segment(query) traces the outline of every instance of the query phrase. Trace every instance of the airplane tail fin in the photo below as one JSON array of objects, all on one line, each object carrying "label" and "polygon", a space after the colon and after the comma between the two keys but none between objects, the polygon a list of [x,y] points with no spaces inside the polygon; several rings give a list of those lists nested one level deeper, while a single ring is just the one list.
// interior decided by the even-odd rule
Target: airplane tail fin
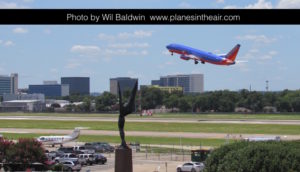
[{"label": "airplane tail fin", "polygon": [[79,137],[80,133],[80,128],[75,128],[73,132],[70,136],[73,138],[77,139]]},{"label": "airplane tail fin", "polygon": [[228,54],[227,53],[225,57],[228,59],[232,61],[235,61],[235,59],[238,53],[240,46],[240,44],[237,44]]}]

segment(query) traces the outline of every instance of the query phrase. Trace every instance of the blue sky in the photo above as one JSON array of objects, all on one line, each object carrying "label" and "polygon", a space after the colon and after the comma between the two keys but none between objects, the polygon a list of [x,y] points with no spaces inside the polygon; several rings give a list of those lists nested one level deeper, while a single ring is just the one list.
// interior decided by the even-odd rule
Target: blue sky
[{"label": "blue sky", "polygon": [[[218,90],[222,89],[237,90],[251,86],[253,90],[265,90],[265,81],[269,80],[270,90],[299,89],[300,80],[298,76],[300,72],[299,66],[300,62],[299,53],[300,26],[296,25],[200,25],[176,25],[168,26],[164,25],[146,26],[135,25],[121,26],[115,25],[93,26],[87,25],[75,26],[45,25],[41,26],[19,25],[1,25],[0,30],[0,49],[1,53],[0,68],[0,74],[9,74],[15,72],[19,73],[19,88],[26,88],[30,84],[40,84],[45,80],[60,80],[60,76],[89,76],[91,80],[91,91],[98,92],[109,90],[109,78],[123,76],[138,77],[140,84],[150,84],[151,80],[156,79],[163,75],[178,74],[203,73],[205,82],[204,90]],[[100,3],[94,0],[67,0],[37,0],[0,1],[0,6],[7,5],[16,8],[151,8],[180,8],[181,2],[186,2],[186,7],[207,8],[224,8],[229,5],[242,8],[252,5],[265,3],[275,9],[279,4],[287,3],[287,1],[245,1],[238,3],[229,0],[219,1],[192,1],[132,0],[126,1],[114,0]],[[241,63],[231,66],[219,66],[208,64],[203,64],[194,65],[192,61],[182,61],[178,55],[171,56],[166,50],[165,46],[170,43],[179,43],[219,54],[226,53],[238,42],[242,45],[237,59],[249,62]]]}]

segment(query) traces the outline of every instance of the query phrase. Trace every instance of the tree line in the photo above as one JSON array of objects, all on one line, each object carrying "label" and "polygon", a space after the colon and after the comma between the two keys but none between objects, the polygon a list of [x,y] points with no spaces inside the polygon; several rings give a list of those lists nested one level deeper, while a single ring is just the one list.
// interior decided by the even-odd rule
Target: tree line
[{"label": "tree line", "polygon": [[[238,91],[221,90],[217,91],[211,91],[199,94],[184,94],[181,92],[174,92],[170,93],[157,88],[145,87],[138,91],[136,99],[136,110],[143,110],[162,108],[163,106],[175,112],[234,112],[236,108],[242,108],[250,110],[252,112],[264,112],[267,107],[276,108],[277,111],[282,112],[300,112],[300,90],[290,91],[292,90],[286,90],[275,92],[267,92],[249,91],[245,89]],[[64,100],[68,100],[71,102],[77,102],[79,101],[84,102],[80,105],[69,105],[65,108],[69,111],[86,112],[103,112],[118,111],[118,96],[110,93],[111,92],[105,92],[98,97],[88,96],[83,96],[75,95],[63,97]],[[123,94],[125,101],[130,97],[130,90],[126,90]]]}]

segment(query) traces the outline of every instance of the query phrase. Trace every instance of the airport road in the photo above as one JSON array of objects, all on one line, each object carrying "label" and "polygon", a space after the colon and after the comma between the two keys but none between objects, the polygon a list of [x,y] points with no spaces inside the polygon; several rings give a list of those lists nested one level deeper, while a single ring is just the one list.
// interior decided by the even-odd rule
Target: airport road
[{"label": "airport road", "polygon": [[[137,160],[133,159],[133,171],[142,172],[152,172],[157,170],[158,171],[176,171],[176,167],[179,165],[184,163],[185,162],[171,161],[163,161],[145,160]],[[108,164],[104,165],[96,165],[83,167],[81,171],[86,171],[88,170],[93,171],[110,172],[114,172],[114,160],[110,161],[110,159],[108,159]]]},{"label": "airport road", "polygon": [[[133,122],[151,122],[172,123],[212,123],[243,124],[272,124],[293,125],[300,125],[300,120],[270,120],[248,119],[236,119],[238,120],[230,119],[189,119],[167,118],[144,118],[140,117],[140,118],[136,117],[138,118],[127,118],[126,121]],[[0,116],[0,120],[47,120],[68,121],[104,121],[115,122],[119,119],[116,117],[62,117],[40,116]]]},{"label": "airport road", "polygon": [[[221,133],[203,133],[181,132],[161,132],[141,131],[126,131],[126,136],[130,136],[159,137],[172,137],[179,138],[177,137],[186,138],[203,138],[232,139],[239,139],[253,137],[269,137],[280,136],[282,140],[300,140],[300,135],[280,135],[258,134],[247,134],[239,133],[241,134]],[[47,134],[68,134],[72,133],[73,130],[50,129],[34,129],[12,128],[0,128],[0,133],[26,133]],[[84,135],[98,135],[115,136],[119,136],[119,132],[117,131],[95,130],[81,130],[81,134]]]}]

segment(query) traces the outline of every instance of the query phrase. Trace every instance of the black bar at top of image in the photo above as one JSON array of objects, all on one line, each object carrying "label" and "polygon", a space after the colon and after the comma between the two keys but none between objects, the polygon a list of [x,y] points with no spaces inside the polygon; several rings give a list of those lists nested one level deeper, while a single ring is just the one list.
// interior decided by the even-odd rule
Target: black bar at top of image
[{"label": "black bar at top of image", "polygon": [[[256,10],[250,9],[2,9],[0,12],[0,24],[57,24],[61,25],[70,24],[136,24],[300,24],[300,10],[296,9],[260,9]],[[96,16],[99,17],[97,21]]]}]

